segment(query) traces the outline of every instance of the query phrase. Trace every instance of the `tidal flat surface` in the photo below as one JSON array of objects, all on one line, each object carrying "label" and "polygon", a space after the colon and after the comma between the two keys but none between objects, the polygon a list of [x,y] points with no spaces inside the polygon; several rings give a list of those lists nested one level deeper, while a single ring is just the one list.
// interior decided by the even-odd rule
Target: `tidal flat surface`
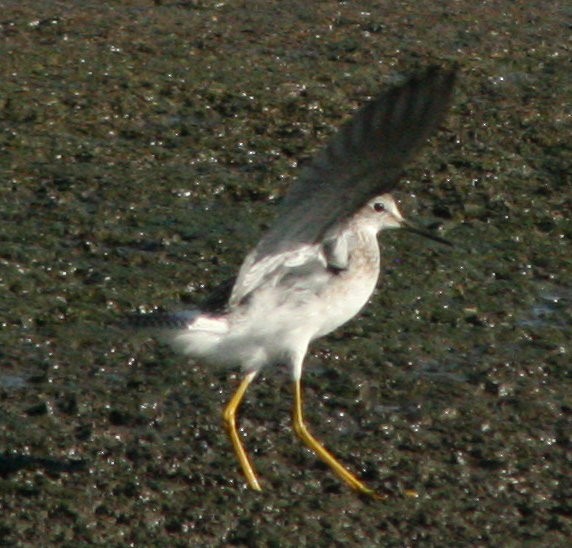
[{"label": "tidal flat surface", "polygon": [[[237,2],[132,0],[123,2],[3,2],[0,20],[0,544],[8,546],[71,545],[270,546],[565,546],[572,535],[570,473],[570,360],[572,281],[570,146],[571,98],[569,35],[572,13],[564,2],[447,2]],[[293,438],[290,424],[291,386],[286,372],[268,370],[250,391],[240,416],[243,436],[263,482],[262,494],[247,490],[221,423],[221,410],[239,382],[237,372],[205,368],[117,327],[123,315],[136,310],[185,307],[237,271],[243,257],[270,222],[280,200],[302,164],[355,109],[394,78],[435,62],[460,65],[460,77],[452,111],[443,128],[406,172],[397,194],[405,216],[432,223],[457,246],[451,250],[399,232],[381,234],[383,272],[375,294],[361,316],[312,346],[304,374],[306,414],[311,430],[351,468],[388,499],[367,501],[351,492]]]}]

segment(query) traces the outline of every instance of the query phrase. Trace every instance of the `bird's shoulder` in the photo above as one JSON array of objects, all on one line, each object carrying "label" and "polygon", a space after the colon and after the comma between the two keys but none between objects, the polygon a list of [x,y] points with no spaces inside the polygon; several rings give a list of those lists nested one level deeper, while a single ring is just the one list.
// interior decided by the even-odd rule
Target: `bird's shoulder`
[{"label": "bird's shoulder", "polygon": [[248,255],[241,269],[241,275],[233,289],[230,301],[231,306],[239,305],[256,292],[272,287],[279,291],[295,290],[299,291],[304,290],[319,291],[320,287],[328,281],[329,277],[345,267],[341,260],[335,261],[335,264],[330,264],[329,257],[333,257],[329,251],[330,247],[321,243],[311,245],[305,244],[281,253],[268,255],[257,261]]},{"label": "bird's shoulder", "polygon": [[291,249],[275,254],[271,254],[257,260],[254,252],[247,256],[241,268],[241,274],[238,278],[232,292],[230,299],[231,306],[239,304],[255,292],[271,286],[284,291],[293,289],[297,291],[306,290],[319,293],[324,285],[328,283],[332,277],[350,269],[353,256],[363,247],[363,238],[353,230],[348,229],[348,224],[344,223],[326,234],[323,240],[316,244],[301,244]]}]

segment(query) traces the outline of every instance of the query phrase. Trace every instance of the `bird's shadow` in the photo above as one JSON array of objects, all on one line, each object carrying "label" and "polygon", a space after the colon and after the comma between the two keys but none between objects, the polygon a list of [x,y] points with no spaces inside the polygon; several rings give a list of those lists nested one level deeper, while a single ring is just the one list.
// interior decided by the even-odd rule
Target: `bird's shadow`
[{"label": "bird's shadow", "polygon": [[6,478],[22,470],[42,470],[49,473],[71,473],[86,470],[87,464],[85,460],[75,459],[60,459],[48,457],[35,457],[27,455],[9,454],[11,455],[0,454],[0,477]]}]

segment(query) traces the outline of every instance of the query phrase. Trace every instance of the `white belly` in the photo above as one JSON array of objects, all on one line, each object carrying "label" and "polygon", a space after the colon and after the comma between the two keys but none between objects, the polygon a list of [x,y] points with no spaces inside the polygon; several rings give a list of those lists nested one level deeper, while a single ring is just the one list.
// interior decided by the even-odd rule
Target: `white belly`
[{"label": "white belly", "polygon": [[333,331],[351,319],[364,307],[371,295],[375,287],[378,274],[360,277],[355,277],[348,273],[342,273],[338,275],[341,278],[338,283],[334,283],[322,297],[321,318],[321,324],[318,330],[311,338],[314,339],[325,335]]}]

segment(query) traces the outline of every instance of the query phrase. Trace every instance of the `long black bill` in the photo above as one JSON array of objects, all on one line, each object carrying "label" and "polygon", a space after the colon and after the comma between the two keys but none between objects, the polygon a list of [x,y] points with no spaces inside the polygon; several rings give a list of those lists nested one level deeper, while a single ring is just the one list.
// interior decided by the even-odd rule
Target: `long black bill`
[{"label": "long black bill", "polygon": [[437,235],[433,232],[429,230],[419,227],[407,220],[402,220],[402,227],[407,230],[414,233],[435,241],[454,248],[454,244],[450,241],[443,238]]}]

